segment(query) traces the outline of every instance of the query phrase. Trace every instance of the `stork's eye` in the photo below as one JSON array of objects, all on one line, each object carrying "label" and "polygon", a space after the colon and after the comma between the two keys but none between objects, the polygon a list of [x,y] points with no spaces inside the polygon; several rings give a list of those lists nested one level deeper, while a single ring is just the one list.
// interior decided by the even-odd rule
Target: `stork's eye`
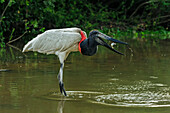
[{"label": "stork's eye", "polygon": [[92,31],[91,31],[89,35],[92,35],[90,36],[98,34],[98,31],[94,30]]}]

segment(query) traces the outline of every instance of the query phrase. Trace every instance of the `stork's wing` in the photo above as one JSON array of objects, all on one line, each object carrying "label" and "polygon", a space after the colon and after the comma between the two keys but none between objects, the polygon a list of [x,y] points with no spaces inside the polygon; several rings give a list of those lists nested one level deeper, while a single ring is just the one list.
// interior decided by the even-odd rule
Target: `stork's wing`
[{"label": "stork's wing", "polygon": [[64,29],[55,29],[49,30],[39,35],[35,38],[30,41],[24,46],[23,51],[23,52],[30,51],[36,51],[41,53],[54,54],[55,54],[55,52],[59,51],[61,52],[67,50],[73,46],[78,45],[78,43],[81,39],[80,30],[79,28],[68,28]]}]

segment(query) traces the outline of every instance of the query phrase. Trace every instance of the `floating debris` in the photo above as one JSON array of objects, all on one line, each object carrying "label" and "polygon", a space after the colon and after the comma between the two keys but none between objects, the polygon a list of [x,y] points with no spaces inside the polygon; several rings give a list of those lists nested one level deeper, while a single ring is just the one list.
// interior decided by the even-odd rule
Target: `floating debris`
[{"label": "floating debris", "polygon": [[0,72],[4,72],[11,71],[9,69],[0,69]]},{"label": "floating debris", "polygon": [[155,76],[150,76],[150,78],[155,79],[159,78]]}]

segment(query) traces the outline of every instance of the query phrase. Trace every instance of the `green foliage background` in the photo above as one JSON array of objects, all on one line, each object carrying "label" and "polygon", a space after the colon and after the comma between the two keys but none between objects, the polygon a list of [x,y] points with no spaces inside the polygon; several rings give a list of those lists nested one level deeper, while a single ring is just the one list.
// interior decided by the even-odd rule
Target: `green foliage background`
[{"label": "green foliage background", "polygon": [[[45,1],[39,0],[0,0],[0,44],[2,48],[5,44],[5,43],[19,36],[27,30],[27,34],[36,35],[41,32],[43,32],[48,29],[52,29],[70,27],[79,27],[84,30],[89,31],[93,29],[99,29],[109,34],[111,31],[113,36],[123,31],[128,32],[134,32],[142,31],[143,34],[149,31],[162,31],[160,32],[169,36],[170,7],[170,2],[167,0],[115,0],[111,1],[107,0],[43,0]],[[24,40],[27,41],[34,37],[24,37]]]}]

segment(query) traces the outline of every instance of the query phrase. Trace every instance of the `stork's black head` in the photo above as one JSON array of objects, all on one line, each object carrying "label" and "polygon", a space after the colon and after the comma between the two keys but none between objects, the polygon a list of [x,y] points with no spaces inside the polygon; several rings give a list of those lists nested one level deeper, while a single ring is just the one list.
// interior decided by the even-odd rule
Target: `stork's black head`
[{"label": "stork's black head", "polygon": [[93,38],[97,43],[97,45],[102,45],[115,52],[122,55],[124,54],[114,49],[103,40],[103,39],[108,40],[114,43],[118,43],[127,45],[127,43],[114,39],[96,30],[92,30],[89,34],[89,38]]},{"label": "stork's black head", "polygon": [[124,54],[114,49],[103,40],[103,39],[108,40],[114,43],[118,43],[127,45],[127,43],[114,39],[96,30],[94,30],[89,33],[89,37],[83,41],[82,41],[80,45],[81,49],[81,53],[84,55],[92,56],[93,55],[97,52],[97,46],[100,45],[104,46],[113,51],[119,54],[123,55]]}]

